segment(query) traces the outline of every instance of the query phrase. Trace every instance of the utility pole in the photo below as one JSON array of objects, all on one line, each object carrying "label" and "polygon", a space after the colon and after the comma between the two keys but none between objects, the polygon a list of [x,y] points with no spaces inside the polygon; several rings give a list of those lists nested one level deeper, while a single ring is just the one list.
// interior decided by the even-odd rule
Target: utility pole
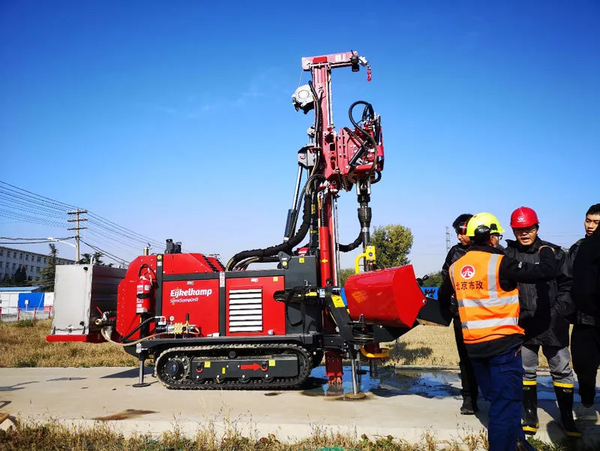
[{"label": "utility pole", "polygon": [[451,239],[450,235],[449,228],[450,227],[446,226],[446,248],[447,252],[449,252],[451,247]]},{"label": "utility pole", "polygon": [[75,228],[68,228],[69,231],[74,230],[77,232],[75,237],[76,241],[76,263],[81,259],[80,254],[80,231],[88,228],[79,226],[80,221],[87,221],[87,218],[80,218],[80,214],[84,214],[87,213],[87,210],[79,210],[78,208],[74,211],[68,211],[67,213],[70,215],[75,215],[75,219],[68,219],[67,222],[75,222]]}]

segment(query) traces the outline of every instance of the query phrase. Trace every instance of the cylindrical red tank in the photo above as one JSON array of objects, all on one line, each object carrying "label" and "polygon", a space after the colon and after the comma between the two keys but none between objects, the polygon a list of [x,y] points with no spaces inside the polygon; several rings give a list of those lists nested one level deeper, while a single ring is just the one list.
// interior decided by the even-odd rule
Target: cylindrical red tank
[{"label": "cylindrical red tank", "polygon": [[412,327],[420,310],[426,303],[426,299],[417,283],[412,265],[357,274],[349,277],[344,286],[350,316],[354,320],[358,320],[361,314],[365,316],[366,323],[379,324],[392,327]]}]

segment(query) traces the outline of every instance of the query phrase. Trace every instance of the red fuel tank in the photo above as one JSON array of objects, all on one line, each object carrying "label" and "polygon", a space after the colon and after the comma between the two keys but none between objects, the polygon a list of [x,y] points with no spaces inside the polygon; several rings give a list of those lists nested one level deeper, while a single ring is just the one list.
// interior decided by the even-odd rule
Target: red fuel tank
[{"label": "red fuel tank", "polygon": [[363,273],[350,276],[345,283],[344,288],[350,315],[353,320],[358,320],[362,313],[367,323],[380,324],[392,327],[412,327],[420,310],[426,303],[426,299],[417,282],[412,265],[405,266]]}]

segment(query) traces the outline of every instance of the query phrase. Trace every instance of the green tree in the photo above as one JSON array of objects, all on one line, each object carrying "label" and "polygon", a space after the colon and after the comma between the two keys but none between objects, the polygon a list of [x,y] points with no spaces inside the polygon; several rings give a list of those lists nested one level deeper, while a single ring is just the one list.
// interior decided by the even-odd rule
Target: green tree
[{"label": "green tree", "polygon": [[41,270],[41,281],[40,285],[43,291],[48,292],[54,291],[55,276],[56,270],[56,260],[58,252],[55,245],[53,243],[49,243],[50,251],[48,261],[48,265]]},{"label": "green tree", "polygon": [[410,264],[408,257],[413,243],[413,236],[410,229],[401,225],[395,224],[390,224],[385,226],[375,227],[374,231],[371,236],[371,244],[376,247],[376,256],[378,268],[388,268]]},{"label": "green tree", "polygon": [[439,272],[432,272],[428,274],[427,273],[428,279],[424,281],[422,286],[427,287],[437,287],[441,286],[442,282],[442,275],[441,271],[437,271]]},{"label": "green tree", "polygon": [[355,273],[354,269],[350,268],[346,268],[344,269],[340,269],[339,272],[339,280],[338,282],[340,287],[344,286],[348,277],[354,274]]},{"label": "green tree", "polygon": [[19,266],[19,267],[13,277],[13,281],[16,286],[20,286],[24,285],[27,280],[27,274],[25,266]]},{"label": "green tree", "polygon": [[5,286],[14,286],[12,277],[7,274],[5,274],[0,285]]},{"label": "green tree", "polygon": [[102,258],[104,255],[100,252],[95,252],[93,255],[89,253],[86,253],[82,254],[82,258],[76,263],[80,264],[93,264],[101,266],[106,266],[104,262],[103,263]]}]

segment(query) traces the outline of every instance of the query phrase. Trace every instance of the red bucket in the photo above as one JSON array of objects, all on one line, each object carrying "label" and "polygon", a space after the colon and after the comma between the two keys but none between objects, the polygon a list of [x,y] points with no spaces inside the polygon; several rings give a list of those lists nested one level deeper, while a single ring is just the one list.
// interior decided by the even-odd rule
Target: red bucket
[{"label": "red bucket", "polygon": [[379,324],[392,327],[413,327],[419,311],[426,304],[426,299],[417,283],[412,265],[357,274],[349,277],[344,286],[347,303],[350,315],[353,320],[358,320],[362,313],[367,323],[374,324]]}]

